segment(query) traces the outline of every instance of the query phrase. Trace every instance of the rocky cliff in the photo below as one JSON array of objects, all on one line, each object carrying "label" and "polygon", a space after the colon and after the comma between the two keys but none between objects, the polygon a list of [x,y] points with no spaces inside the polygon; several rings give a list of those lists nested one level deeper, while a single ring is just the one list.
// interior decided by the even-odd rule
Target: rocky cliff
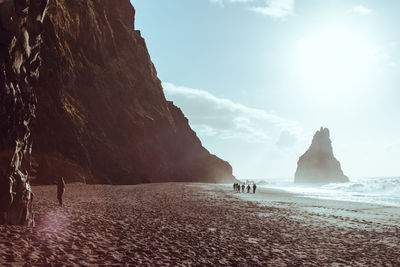
[{"label": "rocky cliff", "polygon": [[30,180],[32,140],[32,133],[31,128],[35,117],[37,81],[39,74],[40,62],[40,46],[42,42],[40,35],[43,29],[42,24],[45,11],[47,4],[47,0],[33,0],[29,1],[17,0],[0,1],[0,223],[5,224],[33,225],[32,203],[33,197],[30,186]]},{"label": "rocky cliff", "polygon": [[58,175],[63,175],[68,181],[81,181],[120,184],[128,184],[152,182],[185,181],[208,182],[230,182],[234,180],[231,165],[211,154],[204,148],[181,111],[170,102],[166,101],[161,84],[147,50],[145,42],[140,33],[134,27],[134,19],[135,11],[129,0],[55,0],[50,2],[43,28],[42,64],[37,93],[37,119],[32,131],[34,171],[38,183],[49,183]]},{"label": "rocky cliff", "polygon": [[295,175],[295,183],[319,183],[342,182],[347,182],[349,181],[348,177],[344,175],[339,162],[333,155],[332,143],[330,137],[329,129],[320,127],[322,128],[315,133],[310,148],[300,157]]}]

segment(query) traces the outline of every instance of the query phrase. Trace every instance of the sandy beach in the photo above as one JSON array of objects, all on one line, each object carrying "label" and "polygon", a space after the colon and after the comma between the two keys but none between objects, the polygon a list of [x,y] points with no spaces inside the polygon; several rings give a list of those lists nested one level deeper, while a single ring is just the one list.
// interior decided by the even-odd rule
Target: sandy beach
[{"label": "sandy beach", "polygon": [[181,184],[171,183],[122,186],[69,184],[64,198],[65,207],[57,207],[56,186],[34,186],[35,198],[36,225],[33,229],[14,226],[0,226],[0,265],[26,265],[63,264],[67,265],[128,264],[145,266],[164,265],[183,265],[296,266],[399,266],[400,232],[400,208],[379,206],[367,204],[304,198],[280,191],[263,189],[255,194],[239,194],[232,191],[232,186],[200,184]]}]

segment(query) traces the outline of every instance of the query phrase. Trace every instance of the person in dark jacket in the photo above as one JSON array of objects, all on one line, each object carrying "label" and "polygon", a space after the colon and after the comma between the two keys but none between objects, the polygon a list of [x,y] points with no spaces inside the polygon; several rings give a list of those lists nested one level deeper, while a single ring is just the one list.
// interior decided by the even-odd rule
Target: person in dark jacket
[{"label": "person in dark jacket", "polygon": [[253,184],[253,193],[257,192],[256,191],[256,184]]},{"label": "person in dark jacket", "polygon": [[247,187],[247,193],[250,193],[250,183]]},{"label": "person in dark jacket", "polygon": [[63,177],[60,176],[58,179],[57,184],[56,182],[57,186],[57,198],[59,202],[59,205],[62,206],[63,206],[63,200],[62,198],[65,191],[65,182],[63,178]]}]

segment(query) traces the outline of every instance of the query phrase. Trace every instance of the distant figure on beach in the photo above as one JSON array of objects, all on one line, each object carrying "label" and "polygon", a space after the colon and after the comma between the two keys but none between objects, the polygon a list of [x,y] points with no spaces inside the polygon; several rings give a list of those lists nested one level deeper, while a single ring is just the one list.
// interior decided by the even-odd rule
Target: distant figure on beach
[{"label": "distant figure on beach", "polygon": [[246,185],[242,184],[242,193],[244,193],[245,186]]},{"label": "distant figure on beach", "polygon": [[250,183],[247,187],[247,193],[250,193]]},{"label": "distant figure on beach", "polygon": [[234,183],[233,186],[234,191],[236,191],[236,183]]},{"label": "distant figure on beach", "polygon": [[62,201],[63,194],[65,191],[65,182],[63,178],[63,177],[60,176],[58,179],[57,184],[56,182],[57,186],[57,198],[59,202],[59,205],[62,206],[63,206],[63,199]]},{"label": "distant figure on beach", "polygon": [[253,193],[257,192],[256,191],[256,184],[253,184]]}]

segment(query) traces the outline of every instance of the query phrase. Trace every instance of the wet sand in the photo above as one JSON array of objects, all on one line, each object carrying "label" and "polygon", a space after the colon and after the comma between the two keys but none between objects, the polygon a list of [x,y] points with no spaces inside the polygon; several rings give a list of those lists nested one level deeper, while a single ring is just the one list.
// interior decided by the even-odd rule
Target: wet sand
[{"label": "wet sand", "polygon": [[195,184],[152,184],[132,186],[118,186],[73,184],[67,185],[64,208],[57,207],[56,186],[42,186],[34,187],[35,196],[36,226],[32,228],[9,226],[0,226],[0,265],[9,264],[13,266],[21,265],[62,264],[68,265],[127,264],[146,266],[163,265],[178,265],[301,266],[400,266],[400,209],[367,204],[304,198],[279,191],[262,189],[254,195],[233,193],[232,186]]}]

